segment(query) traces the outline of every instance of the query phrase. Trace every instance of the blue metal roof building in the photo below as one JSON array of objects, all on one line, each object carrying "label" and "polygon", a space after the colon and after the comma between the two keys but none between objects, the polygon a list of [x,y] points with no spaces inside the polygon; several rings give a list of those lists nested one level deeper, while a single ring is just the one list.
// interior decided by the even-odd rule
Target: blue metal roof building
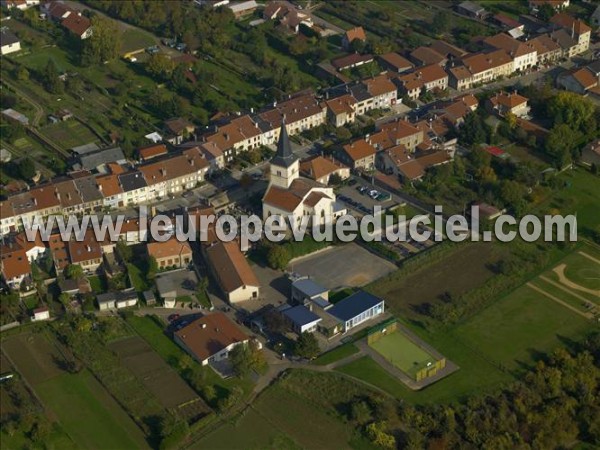
[{"label": "blue metal roof building", "polygon": [[302,305],[291,307],[282,311],[283,316],[291,323],[292,328],[296,333],[311,332],[316,330],[318,322],[322,320],[319,316],[309,310],[309,309]]},{"label": "blue metal roof building", "polygon": [[342,321],[344,324],[344,332],[345,332],[369,319],[383,314],[385,308],[384,304],[384,300],[378,297],[364,291],[359,291],[342,300],[327,310],[328,313]]}]

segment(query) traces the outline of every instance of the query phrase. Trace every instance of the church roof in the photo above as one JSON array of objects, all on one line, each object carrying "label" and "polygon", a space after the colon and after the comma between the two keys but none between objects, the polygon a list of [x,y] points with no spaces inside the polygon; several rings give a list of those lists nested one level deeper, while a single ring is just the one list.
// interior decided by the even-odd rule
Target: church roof
[{"label": "church roof", "polygon": [[319,183],[303,177],[294,179],[288,189],[277,186],[269,186],[262,202],[288,212],[293,212],[304,200],[314,187],[324,187]]},{"label": "church roof", "polygon": [[281,125],[281,129],[275,157],[272,159],[271,164],[282,167],[289,167],[299,159],[294,154],[292,150],[287,131],[286,127],[285,120],[283,120]]}]

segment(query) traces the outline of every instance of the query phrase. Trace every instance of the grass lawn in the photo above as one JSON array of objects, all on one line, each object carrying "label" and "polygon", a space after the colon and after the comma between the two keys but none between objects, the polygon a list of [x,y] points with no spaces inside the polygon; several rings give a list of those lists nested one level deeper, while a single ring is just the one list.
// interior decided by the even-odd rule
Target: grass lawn
[{"label": "grass lawn", "polygon": [[76,70],[74,63],[68,54],[58,46],[51,47],[47,47],[40,51],[36,51],[26,55],[14,59],[24,65],[29,69],[37,70],[41,70],[45,68],[49,60],[53,60],[56,65],[59,72],[73,71]]},{"label": "grass lawn", "polygon": [[88,371],[76,375],[64,374],[42,383],[36,386],[36,391],[46,405],[54,412],[69,435],[80,448],[148,448],[141,432],[121,408]]},{"label": "grass lawn", "polygon": [[358,352],[358,348],[353,344],[349,343],[337,347],[334,349],[320,356],[312,362],[317,365],[327,365],[343,359],[348,357]]},{"label": "grass lawn", "polygon": [[369,345],[395,366],[404,372],[414,377],[418,371],[424,368],[429,362],[434,363],[435,359],[429,353],[422,349],[405,336],[402,332],[397,331],[384,336],[371,344]]},{"label": "grass lawn", "polygon": [[581,338],[592,329],[592,323],[527,286],[523,286],[507,296],[501,299],[465,323],[452,330],[453,337],[494,363],[505,367],[511,371],[519,371],[525,366],[531,366],[540,353],[547,353],[564,344],[564,338],[576,340]]},{"label": "grass lawn", "polygon": [[150,34],[139,29],[130,28],[123,33],[121,39],[122,42],[121,47],[121,54],[128,53],[137,50],[146,48],[152,46],[156,44],[156,39]]},{"label": "grass lawn", "polygon": [[369,383],[380,388],[394,396],[400,398],[405,398],[410,395],[411,391],[407,388],[397,379],[391,375],[376,362],[368,356],[365,356],[335,370]]},{"label": "grass lawn", "polygon": [[107,288],[106,283],[106,281],[103,276],[99,276],[95,275],[97,276],[92,276],[88,277],[91,287],[93,292],[97,294],[106,292]]},{"label": "grass lawn", "polygon": [[136,291],[141,292],[151,288],[151,284],[147,281],[145,273],[136,265],[132,263],[127,263],[127,270],[132,284]]}]

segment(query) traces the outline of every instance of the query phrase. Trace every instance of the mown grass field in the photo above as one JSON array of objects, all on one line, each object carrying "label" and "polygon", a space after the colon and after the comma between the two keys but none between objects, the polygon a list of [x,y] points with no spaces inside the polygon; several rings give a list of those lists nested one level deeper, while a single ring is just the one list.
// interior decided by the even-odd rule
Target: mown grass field
[{"label": "mown grass field", "polygon": [[369,345],[395,366],[404,372],[414,377],[417,372],[425,367],[429,362],[434,363],[435,358],[410,340],[400,330],[386,335]]}]

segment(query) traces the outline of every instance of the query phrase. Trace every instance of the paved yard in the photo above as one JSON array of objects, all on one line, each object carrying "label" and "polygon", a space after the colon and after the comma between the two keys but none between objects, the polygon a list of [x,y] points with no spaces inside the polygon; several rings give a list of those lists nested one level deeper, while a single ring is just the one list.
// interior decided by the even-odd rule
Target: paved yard
[{"label": "paved yard", "polygon": [[290,265],[289,270],[304,275],[309,275],[325,287],[334,290],[345,287],[356,287],[365,285],[397,269],[394,264],[373,254],[353,242],[342,246],[336,246],[300,260]]}]

